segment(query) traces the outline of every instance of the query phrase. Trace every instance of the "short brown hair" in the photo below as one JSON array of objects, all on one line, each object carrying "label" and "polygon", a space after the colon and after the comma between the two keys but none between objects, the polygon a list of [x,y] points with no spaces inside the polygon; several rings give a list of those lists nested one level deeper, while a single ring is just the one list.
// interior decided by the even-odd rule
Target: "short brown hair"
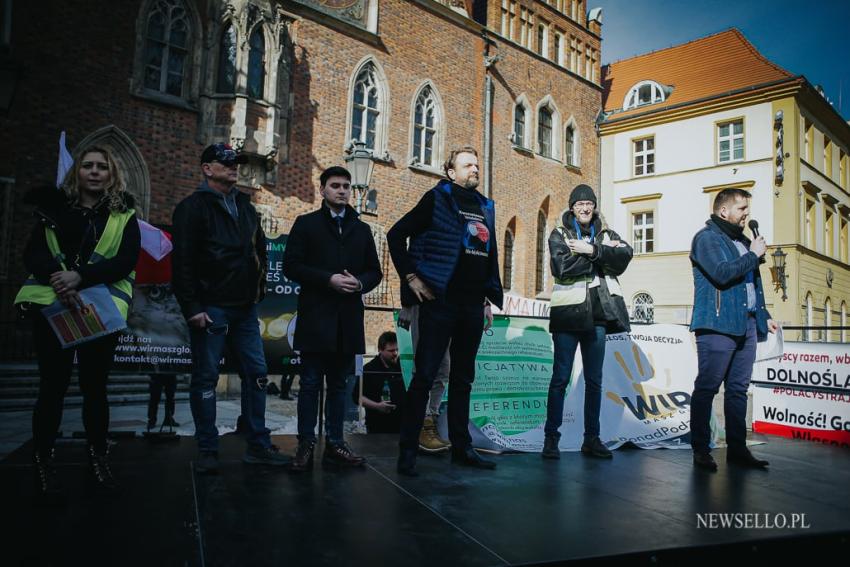
[{"label": "short brown hair", "polygon": [[713,206],[713,211],[715,214],[719,212],[720,208],[730,202],[738,198],[743,198],[748,199],[752,197],[751,193],[743,189],[735,188],[727,188],[720,191],[715,198]]},{"label": "short brown hair", "polygon": [[379,336],[378,343],[378,349],[383,350],[389,344],[397,344],[398,342],[396,333],[391,331],[386,331]]},{"label": "short brown hair", "polygon": [[444,163],[444,171],[447,178],[449,169],[454,169],[455,161],[457,155],[464,153],[469,153],[474,155],[478,158],[478,154],[476,149],[470,146],[465,146],[453,149]]}]

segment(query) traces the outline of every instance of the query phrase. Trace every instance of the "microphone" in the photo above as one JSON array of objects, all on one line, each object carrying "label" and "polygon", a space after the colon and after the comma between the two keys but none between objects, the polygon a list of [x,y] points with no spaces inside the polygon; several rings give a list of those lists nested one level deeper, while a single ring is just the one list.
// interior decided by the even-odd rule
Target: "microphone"
[{"label": "microphone", "polygon": [[[759,224],[755,219],[751,219],[748,224],[748,226],[753,234],[754,238],[760,237],[758,227],[759,229]],[[766,263],[766,255],[762,255],[759,259],[759,264]]]},{"label": "microphone", "polygon": [[751,219],[748,224],[749,227],[754,237],[756,238],[760,237],[758,227],[759,229],[759,224],[755,219]]}]

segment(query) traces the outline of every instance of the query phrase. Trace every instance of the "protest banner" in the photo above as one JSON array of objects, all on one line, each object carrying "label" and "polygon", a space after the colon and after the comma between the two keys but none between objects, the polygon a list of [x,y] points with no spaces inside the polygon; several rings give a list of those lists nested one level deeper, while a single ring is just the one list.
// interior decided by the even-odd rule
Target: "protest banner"
[{"label": "protest banner", "polygon": [[850,448],[850,345],[845,343],[786,342],[782,358],[760,362],[755,365],[753,377],[753,428],[756,432]]}]

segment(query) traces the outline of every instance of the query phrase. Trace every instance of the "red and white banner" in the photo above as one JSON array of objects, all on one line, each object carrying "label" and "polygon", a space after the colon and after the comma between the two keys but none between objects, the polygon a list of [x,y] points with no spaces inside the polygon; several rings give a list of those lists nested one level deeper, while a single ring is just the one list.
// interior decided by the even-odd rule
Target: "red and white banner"
[{"label": "red and white banner", "polygon": [[786,342],[783,356],[778,359],[757,363],[754,368],[753,379],[754,388],[753,403],[753,431],[762,433],[850,448],[850,343],[822,343]]}]

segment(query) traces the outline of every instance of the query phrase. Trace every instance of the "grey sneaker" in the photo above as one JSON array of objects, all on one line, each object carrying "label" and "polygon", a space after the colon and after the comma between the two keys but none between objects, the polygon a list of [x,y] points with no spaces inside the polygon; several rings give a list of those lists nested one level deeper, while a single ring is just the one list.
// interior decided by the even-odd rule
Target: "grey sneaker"
[{"label": "grey sneaker", "polygon": [[291,459],[284,455],[280,454],[275,446],[268,447],[256,446],[248,446],[242,460],[247,464],[253,464],[275,466],[286,466],[290,464]]},{"label": "grey sneaker", "polygon": [[213,451],[201,451],[198,458],[195,463],[195,470],[200,474],[213,474],[217,472],[219,467],[218,456],[217,452]]}]

